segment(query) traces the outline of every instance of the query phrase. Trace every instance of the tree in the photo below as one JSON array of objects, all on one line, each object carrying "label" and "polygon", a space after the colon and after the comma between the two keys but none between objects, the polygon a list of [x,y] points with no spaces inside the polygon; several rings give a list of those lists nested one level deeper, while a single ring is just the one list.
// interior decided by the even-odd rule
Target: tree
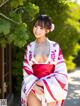
[{"label": "tree", "polygon": [[4,0],[0,2],[0,43],[2,46],[6,46],[6,44],[14,44],[15,46],[22,47],[25,45],[29,37],[29,32],[31,31],[28,31],[28,26],[27,26],[29,22],[33,20],[35,15],[39,12],[39,7],[34,4],[31,3],[26,1],[26,0]]},{"label": "tree", "polygon": [[71,70],[75,68],[75,64],[73,62],[74,59],[80,49],[80,46],[78,42],[80,39],[80,5],[76,4],[77,3],[68,2],[64,0],[46,0],[48,1],[44,0],[31,0],[29,1],[39,6],[40,10],[39,14],[46,14],[50,16],[51,16],[52,20],[55,25],[55,29],[53,33],[50,33],[49,38],[52,40],[54,40],[59,43],[62,49],[67,65],[68,69]]},{"label": "tree", "polygon": [[13,55],[13,75],[16,76],[18,85],[17,84],[18,89],[18,91],[20,87],[18,86],[20,82],[20,78],[17,77],[23,74],[19,72],[22,72],[21,67],[22,67],[23,55],[24,49],[27,42],[32,41],[32,39],[34,39],[32,35],[32,31],[31,29],[33,21],[37,15],[41,14],[45,14],[49,15],[52,19],[52,20],[55,25],[55,29],[53,33],[52,32],[49,34],[49,38],[52,40],[54,40],[59,43],[61,47],[67,64],[68,70],[70,70],[74,69],[75,65],[73,62],[74,59],[80,49],[80,46],[78,42],[80,39],[80,5],[73,3],[69,3],[64,0],[9,0],[2,0],[4,1],[0,1],[0,45],[4,47],[7,45],[5,44],[11,44],[15,46],[14,50],[12,51],[14,52]]},{"label": "tree", "polygon": [[[54,24],[55,24],[55,29],[54,33],[50,33],[50,36],[49,36],[51,40],[54,40],[59,43],[63,51],[64,56],[67,64],[69,65],[70,63],[70,67],[68,68],[71,68],[71,64],[73,65],[72,67],[76,65],[73,64],[73,60],[74,58],[77,54],[80,48],[80,44],[79,46],[78,41],[80,38],[80,5],[73,3],[69,2],[65,2],[65,0],[50,0],[52,1],[46,0],[27,0],[29,1],[21,0],[14,0],[8,1],[10,0],[6,0],[2,2],[1,1],[0,9],[1,7],[0,14],[1,18],[0,19],[0,44],[4,46],[8,43],[9,44],[13,44],[16,46],[20,47],[24,47],[27,41],[32,40],[31,25],[35,17],[39,14],[46,14],[50,16],[51,16],[52,19]],[[76,34],[77,36],[77,37],[75,36]]]},{"label": "tree", "polygon": [[[13,85],[12,83],[13,87],[14,93],[16,92],[20,94],[22,79],[22,64],[23,60],[24,48],[21,48],[26,44],[30,37],[31,33],[30,28],[30,24],[34,18],[34,17],[39,11],[39,7],[36,5],[30,2],[28,2],[25,0],[4,0],[0,1],[0,46],[4,47],[8,44],[14,45],[14,47],[12,46],[13,51],[12,56],[12,71],[13,81]],[[15,79],[15,83],[14,81]]]}]

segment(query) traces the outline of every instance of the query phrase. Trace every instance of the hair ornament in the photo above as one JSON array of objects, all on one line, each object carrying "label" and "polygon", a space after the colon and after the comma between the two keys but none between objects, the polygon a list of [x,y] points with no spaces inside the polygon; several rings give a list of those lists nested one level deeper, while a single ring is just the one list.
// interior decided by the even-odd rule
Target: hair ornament
[{"label": "hair ornament", "polygon": [[48,16],[45,14],[40,15],[43,17]]},{"label": "hair ornament", "polygon": [[51,32],[54,30],[55,26],[52,22],[51,28]]}]

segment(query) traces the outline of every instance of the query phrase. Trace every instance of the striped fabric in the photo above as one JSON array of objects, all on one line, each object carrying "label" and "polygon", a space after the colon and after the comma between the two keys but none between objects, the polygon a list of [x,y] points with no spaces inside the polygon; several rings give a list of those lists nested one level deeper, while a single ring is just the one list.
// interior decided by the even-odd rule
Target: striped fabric
[{"label": "striped fabric", "polygon": [[[43,91],[44,97],[42,94],[40,101],[41,99],[43,106],[48,103],[53,102],[55,103],[56,101],[56,105],[54,106],[63,106],[63,103],[66,98],[67,94],[68,86],[68,82],[67,71],[63,56],[60,48],[58,44],[55,42],[48,40],[50,43],[50,54],[47,61],[43,64],[51,64],[55,65],[55,70],[50,74],[44,77],[40,78],[36,77],[34,74],[32,67],[33,64],[39,64],[34,58],[34,51],[35,41],[30,43],[30,45],[28,45],[24,56],[23,69],[23,79],[21,93],[21,105],[23,106],[27,106],[27,98],[30,91],[33,91],[33,86],[35,85],[36,81],[41,81],[43,83],[44,93]],[[46,103],[44,102],[43,101],[46,101]],[[39,95],[38,96],[39,98]]]}]

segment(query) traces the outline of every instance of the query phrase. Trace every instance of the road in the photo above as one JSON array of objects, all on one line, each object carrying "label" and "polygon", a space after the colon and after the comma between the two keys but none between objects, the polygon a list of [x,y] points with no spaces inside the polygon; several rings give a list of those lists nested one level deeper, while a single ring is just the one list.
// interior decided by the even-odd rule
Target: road
[{"label": "road", "polygon": [[68,74],[69,78],[69,82],[68,93],[67,99],[65,101],[65,106],[80,106],[80,68],[78,68],[75,70],[76,71]]}]

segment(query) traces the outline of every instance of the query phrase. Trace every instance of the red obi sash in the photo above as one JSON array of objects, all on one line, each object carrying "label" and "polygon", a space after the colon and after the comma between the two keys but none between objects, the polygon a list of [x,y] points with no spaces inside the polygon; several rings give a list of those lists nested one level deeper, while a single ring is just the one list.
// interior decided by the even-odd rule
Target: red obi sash
[{"label": "red obi sash", "polygon": [[32,66],[35,77],[36,75],[38,78],[45,77],[47,75],[48,75],[53,72],[54,72],[55,66],[56,65],[50,64],[33,64]]}]

